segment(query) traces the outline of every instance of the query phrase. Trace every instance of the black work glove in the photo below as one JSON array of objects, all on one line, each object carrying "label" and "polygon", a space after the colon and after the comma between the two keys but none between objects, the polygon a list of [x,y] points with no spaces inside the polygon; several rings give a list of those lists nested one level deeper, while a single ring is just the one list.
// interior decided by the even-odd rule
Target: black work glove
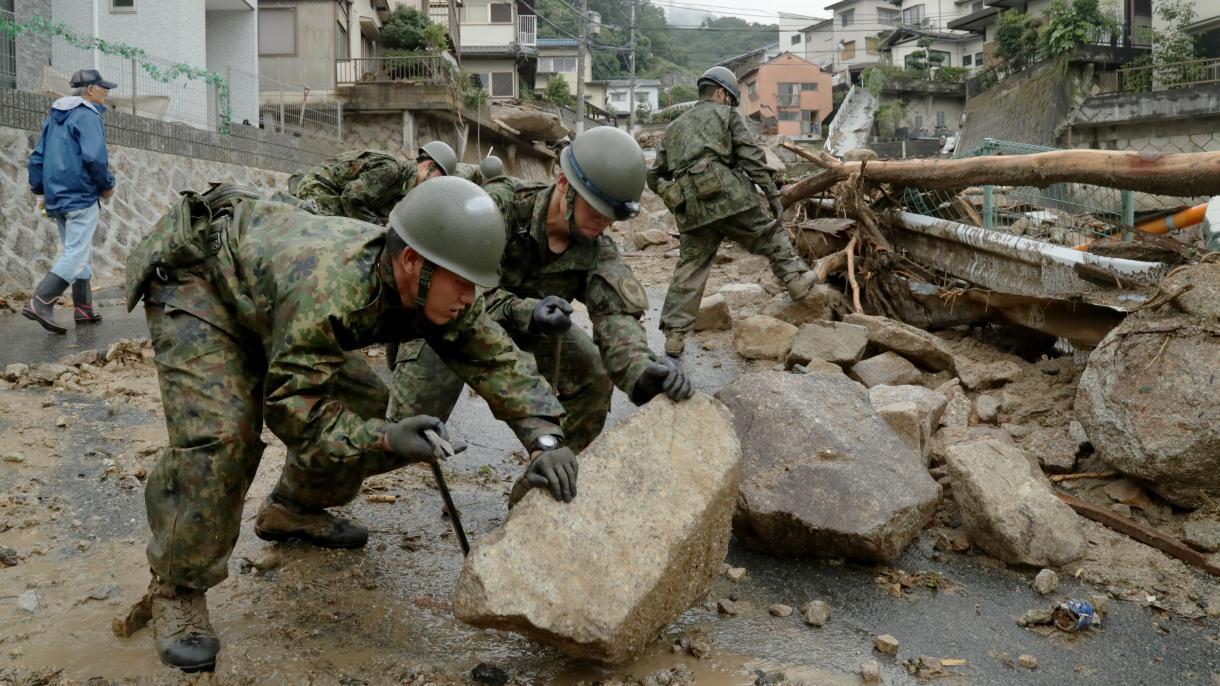
[{"label": "black work glove", "polygon": [[779,194],[767,196],[768,202],[776,223],[782,222],[784,210]]},{"label": "black work glove", "polygon": [[693,394],[692,383],[678,361],[668,356],[662,356],[660,360],[649,365],[638,378],[631,395],[631,400],[638,405],[644,404],[663,391],[671,400],[680,401],[690,398]]},{"label": "black work glove", "polygon": [[529,325],[529,332],[534,334],[545,335],[561,334],[567,331],[571,325],[572,306],[564,299],[554,295],[548,295],[540,300],[534,309]]},{"label": "black work glove", "polygon": [[[406,461],[413,462],[432,462],[436,460],[434,449],[431,443],[424,435],[425,430],[433,430],[443,439],[448,440],[448,433],[444,423],[439,419],[425,415],[420,415],[401,420],[391,425],[385,433],[386,443],[391,453]],[[460,453],[467,448],[463,443],[453,444],[454,454]]]},{"label": "black work glove", "polygon": [[525,478],[531,486],[548,487],[553,498],[565,502],[571,502],[577,494],[576,483],[577,483],[578,461],[576,455],[566,446],[539,453],[528,466],[525,473]]}]

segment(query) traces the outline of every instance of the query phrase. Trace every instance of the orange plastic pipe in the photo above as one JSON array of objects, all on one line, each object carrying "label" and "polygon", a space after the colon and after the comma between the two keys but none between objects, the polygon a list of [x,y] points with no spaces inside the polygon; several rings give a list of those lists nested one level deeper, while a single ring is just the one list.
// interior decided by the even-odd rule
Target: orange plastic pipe
[{"label": "orange plastic pipe", "polygon": [[[1204,203],[1179,212],[1136,225],[1135,229],[1144,233],[1155,234],[1165,234],[1172,230],[1181,230],[1201,223],[1204,219],[1208,204]],[[1082,251],[1088,251],[1090,243],[1083,243],[1073,248]]]}]

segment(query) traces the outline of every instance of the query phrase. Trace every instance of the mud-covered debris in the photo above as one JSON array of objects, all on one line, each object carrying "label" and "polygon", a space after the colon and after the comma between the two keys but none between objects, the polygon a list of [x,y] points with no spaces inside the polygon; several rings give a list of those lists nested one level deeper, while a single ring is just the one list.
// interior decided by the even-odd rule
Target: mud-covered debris
[{"label": "mud-covered debris", "polygon": [[65,428],[70,425],[70,421],[68,417],[64,416],[59,416],[56,421],[56,426],[60,428]]},{"label": "mud-covered debris", "polygon": [[1038,572],[1034,579],[1033,586],[1037,593],[1044,596],[1049,595],[1057,591],[1059,587],[1059,577],[1053,570],[1044,568]]},{"label": "mud-covered debris", "polygon": [[737,615],[740,611],[738,606],[732,599],[725,598],[718,601],[717,605],[717,609],[720,614],[731,616]]},{"label": "mud-covered debris", "polygon": [[41,601],[40,595],[35,590],[28,590],[17,596],[16,603],[17,607],[22,611],[31,614],[36,613],[40,607]]},{"label": "mud-covered debris", "polygon": [[14,363],[6,366],[2,378],[7,381],[16,382],[29,374],[29,366],[22,363]]},{"label": "mud-covered debris", "polygon": [[117,584],[107,584],[95,587],[90,591],[87,597],[87,599],[99,601],[106,600],[117,595],[121,590]]},{"label": "mud-covered debris", "polygon": [[785,675],[781,672],[765,672],[761,670],[754,670],[755,679],[754,686],[778,686],[787,683]]},{"label": "mud-covered debris", "polygon": [[925,681],[946,675],[945,667],[943,663],[940,659],[929,656],[918,656],[920,657],[910,658],[903,662],[903,667],[912,675],[921,681]]},{"label": "mud-covered debris", "polygon": [[760,313],[798,326],[815,321],[832,319],[836,311],[848,311],[849,307],[841,294],[829,286],[818,285],[798,301],[794,301],[785,293],[777,294],[763,306]]},{"label": "mud-covered debris", "polygon": [[61,377],[66,374],[70,374],[74,372],[74,368],[65,365],[54,363],[43,363],[35,366],[29,371],[28,378],[33,382],[48,385],[55,383]]},{"label": "mud-covered debris", "polygon": [[239,564],[239,571],[244,574],[253,571],[259,574],[264,574],[279,567],[283,563],[283,559],[279,551],[273,548],[267,548],[245,555],[243,555]]},{"label": "mud-covered debris", "polygon": [[879,683],[881,679],[880,666],[876,660],[872,659],[868,659],[860,663],[859,671],[861,679],[864,683]]},{"label": "mud-covered debris", "polygon": [[768,609],[769,613],[774,616],[780,618],[784,618],[788,617],[793,613],[793,609],[791,606],[783,604],[773,604]]},{"label": "mud-covered debris", "polygon": [[1038,608],[1026,611],[1021,617],[1017,618],[1016,622],[1018,626],[1027,627],[1052,624],[1054,620],[1054,608]]},{"label": "mud-covered debris", "polygon": [[996,423],[1000,406],[1000,401],[992,395],[983,394],[977,397],[975,403],[975,411],[980,422],[993,424]]},{"label": "mud-covered debris", "polygon": [[1220,552],[1220,520],[1214,519],[1208,519],[1188,520],[1183,523],[1183,541],[1192,547],[1203,552],[1210,553]]},{"label": "mud-covered debris", "polygon": [[1129,479],[1120,479],[1105,486],[1103,490],[1109,497],[1115,501],[1128,506],[1144,510],[1150,509],[1153,504],[1151,499],[1139,484]]},{"label": "mud-covered debris", "polygon": [[734,582],[739,582],[746,576],[747,572],[746,568],[742,567],[731,567],[725,571],[726,578]]},{"label": "mud-covered debris", "polygon": [[3,462],[17,464],[25,462],[26,458],[21,452],[9,452],[4,454],[2,458]]},{"label": "mud-covered debris", "polygon": [[817,600],[809,602],[802,606],[801,610],[805,623],[811,626],[822,628],[828,621],[832,613],[832,607],[825,601]]},{"label": "mud-covered debris", "polygon": [[1023,366],[1008,360],[1003,360],[995,362],[977,362],[960,356],[957,360],[957,369],[958,377],[966,388],[970,390],[985,390],[998,388],[1017,379],[1023,371]]},{"label": "mud-covered debris", "polygon": [[960,529],[946,529],[938,533],[935,547],[940,550],[950,550],[954,552],[964,552],[969,550],[971,546],[971,542],[967,533]]},{"label": "mud-covered debris", "polygon": [[874,638],[873,646],[876,651],[887,655],[896,656],[900,648],[900,643],[896,638],[888,634],[883,634]]},{"label": "mud-covered debris", "polygon": [[480,663],[472,669],[471,676],[476,683],[492,686],[503,686],[509,682],[509,674],[502,669],[486,663]]},{"label": "mud-covered debris", "polygon": [[151,596],[146,594],[132,605],[124,616],[112,618],[112,631],[116,637],[126,638],[131,636],[149,623],[152,619],[151,604]]},{"label": "mud-covered debris", "polygon": [[923,571],[912,573],[899,569],[889,569],[878,575],[874,580],[893,597],[900,598],[918,588],[925,588],[934,591],[951,590],[957,586],[937,571]]},{"label": "mud-covered debris", "polygon": [[20,557],[16,550],[7,546],[0,546],[0,564],[6,567],[13,567],[20,563]]},{"label": "mud-covered debris", "polygon": [[1036,669],[1038,665],[1038,661],[1035,656],[1027,654],[1023,654],[1018,657],[1018,664],[1023,668],[1030,670]]}]

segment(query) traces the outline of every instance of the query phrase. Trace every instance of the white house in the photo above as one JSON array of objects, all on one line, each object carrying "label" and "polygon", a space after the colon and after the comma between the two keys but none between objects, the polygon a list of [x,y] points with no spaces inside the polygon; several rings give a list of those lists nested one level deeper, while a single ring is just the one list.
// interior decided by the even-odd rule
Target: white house
[{"label": "white house", "polygon": [[[609,80],[595,83],[605,84],[605,109],[612,114],[621,115],[629,114],[628,103],[631,90],[628,80]],[[643,107],[650,112],[656,111],[659,107],[661,81],[655,80],[637,80],[635,86],[635,101],[637,109]]]},{"label": "white house", "polygon": [[533,89],[538,57],[537,44],[537,18],[530,6],[520,1],[508,2],[500,0],[464,0],[459,11],[461,42],[461,64],[463,71],[474,75],[483,89],[494,99],[516,98],[523,89]]}]

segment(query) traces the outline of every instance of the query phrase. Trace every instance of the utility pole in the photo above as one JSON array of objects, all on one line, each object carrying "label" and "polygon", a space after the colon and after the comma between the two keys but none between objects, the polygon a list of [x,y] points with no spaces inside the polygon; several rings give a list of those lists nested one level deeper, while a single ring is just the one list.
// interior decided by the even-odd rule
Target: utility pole
[{"label": "utility pole", "polygon": [[585,90],[585,55],[587,48],[587,23],[588,5],[587,0],[582,0],[580,14],[578,18],[580,23],[580,41],[577,59],[577,63],[576,122],[576,133],[578,137],[584,130],[585,108],[584,94]]},{"label": "utility pole", "polygon": [[630,0],[630,22],[629,89],[628,101],[629,111],[629,123],[628,132],[634,134],[636,119],[635,89],[636,85],[636,0]]}]

